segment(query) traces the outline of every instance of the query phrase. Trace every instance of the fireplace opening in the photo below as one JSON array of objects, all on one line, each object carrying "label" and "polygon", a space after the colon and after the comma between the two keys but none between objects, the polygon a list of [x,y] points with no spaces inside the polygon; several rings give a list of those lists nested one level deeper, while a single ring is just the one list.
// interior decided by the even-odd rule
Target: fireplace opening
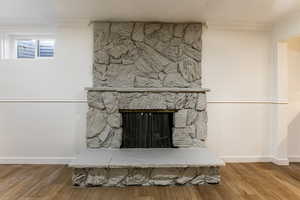
[{"label": "fireplace opening", "polygon": [[169,112],[165,111],[163,112],[141,111],[143,112],[135,111],[131,111],[129,112],[122,112],[122,126],[123,130],[122,137],[122,143],[121,148],[173,148],[172,135],[172,131],[174,126],[173,123],[173,112]]}]

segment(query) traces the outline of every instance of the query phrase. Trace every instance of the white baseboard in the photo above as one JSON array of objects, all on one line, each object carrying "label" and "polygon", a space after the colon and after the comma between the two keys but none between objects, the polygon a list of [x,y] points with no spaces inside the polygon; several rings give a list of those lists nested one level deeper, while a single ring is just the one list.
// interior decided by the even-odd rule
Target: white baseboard
[{"label": "white baseboard", "polygon": [[221,156],[221,159],[228,163],[241,163],[258,162],[272,162],[272,157],[270,156],[264,156],[266,157],[262,156]]},{"label": "white baseboard", "polygon": [[277,164],[275,165],[285,166],[289,165],[289,159],[280,159],[273,157],[272,159],[272,163]]},{"label": "white baseboard", "polygon": [[76,158],[74,157],[0,157],[0,164],[67,164],[72,160]]},{"label": "white baseboard", "polygon": [[300,156],[289,156],[289,161],[292,162],[300,162]]}]

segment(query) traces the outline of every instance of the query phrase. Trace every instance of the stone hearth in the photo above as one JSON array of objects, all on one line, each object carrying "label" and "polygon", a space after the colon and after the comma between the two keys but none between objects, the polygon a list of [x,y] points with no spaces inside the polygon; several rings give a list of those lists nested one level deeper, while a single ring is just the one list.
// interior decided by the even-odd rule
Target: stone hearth
[{"label": "stone hearth", "polygon": [[[218,166],[225,164],[205,148],[205,143],[207,136],[207,107],[206,94],[209,90],[201,88],[201,47],[202,24],[140,23],[116,23],[96,22],[94,26],[94,51],[93,88],[86,88],[89,110],[87,114],[87,150],[79,154],[77,159],[69,165],[74,168],[73,177],[73,184],[81,186],[115,186],[138,185],[164,185],[218,183],[220,179],[218,172]],[[138,149],[120,149],[122,141],[122,119],[121,110],[163,111],[172,110],[174,114],[172,136],[173,148],[144,150]],[[167,166],[170,155],[172,157],[171,164]],[[117,165],[122,161],[126,161],[124,165]],[[150,158],[156,154],[157,159]],[[104,161],[107,156],[110,161]]]},{"label": "stone hearth", "polygon": [[168,149],[110,149],[88,150],[81,153],[76,161],[72,162],[71,167],[75,168],[73,175],[73,183],[78,186],[118,186],[141,185],[145,186],[152,185],[183,185],[204,184],[208,183],[213,184],[220,182],[219,170],[218,166],[225,164],[205,148],[170,148]]}]

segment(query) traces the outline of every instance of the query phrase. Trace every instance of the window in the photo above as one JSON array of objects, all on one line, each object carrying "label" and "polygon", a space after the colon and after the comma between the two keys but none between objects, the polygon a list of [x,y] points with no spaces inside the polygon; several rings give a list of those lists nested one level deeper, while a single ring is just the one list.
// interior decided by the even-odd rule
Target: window
[{"label": "window", "polygon": [[26,32],[20,33],[5,32],[0,30],[0,59],[42,59],[53,58],[55,55],[55,43],[56,45],[55,37],[56,37],[54,33],[44,33],[34,34]]},{"label": "window", "polygon": [[16,42],[16,57],[19,58],[49,58],[54,57],[54,51],[55,41],[50,39],[33,40],[31,39],[17,39]]},{"label": "window", "polygon": [[17,43],[17,58],[35,58],[36,46],[36,44],[34,40],[18,40]]}]

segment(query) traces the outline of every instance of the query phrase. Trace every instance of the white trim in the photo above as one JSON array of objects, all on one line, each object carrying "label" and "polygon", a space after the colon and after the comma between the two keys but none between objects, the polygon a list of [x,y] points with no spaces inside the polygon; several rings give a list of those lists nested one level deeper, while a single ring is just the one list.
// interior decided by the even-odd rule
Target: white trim
[{"label": "white trim", "polygon": [[74,157],[0,157],[0,164],[67,164],[76,158]]},{"label": "white trim", "polygon": [[280,166],[288,166],[289,164],[289,159],[280,159],[273,157],[272,159],[272,163],[273,163]]},{"label": "white trim", "polygon": [[296,155],[292,156],[289,156],[289,161],[292,162],[300,162],[300,156],[294,156]]},{"label": "white trim", "polygon": [[226,162],[227,163],[241,163],[258,162],[271,162],[272,160],[272,156],[221,156],[220,158]]},{"label": "white trim", "polygon": [[[0,99],[0,103],[87,103],[87,99]],[[288,102],[286,101],[274,101],[256,100],[211,100],[213,101],[208,101],[208,103],[221,104],[245,104],[288,104]]]},{"label": "white trim", "polygon": [[220,101],[216,100],[214,100],[210,101],[209,99],[208,103],[238,103],[255,104],[288,104],[288,101],[276,101],[260,100],[218,100]]},{"label": "white trim", "polygon": [[83,99],[0,99],[0,103],[87,103],[87,100]]},{"label": "white trim", "polygon": [[240,20],[242,21],[210,21],[210,20],[206,22],[206,27],[207,25],[208,29],[225,30],[230,30],[253,31],[266,31],[270,32],[272,29],[272,24],[270,23],[254,23],[246,21]]}]

